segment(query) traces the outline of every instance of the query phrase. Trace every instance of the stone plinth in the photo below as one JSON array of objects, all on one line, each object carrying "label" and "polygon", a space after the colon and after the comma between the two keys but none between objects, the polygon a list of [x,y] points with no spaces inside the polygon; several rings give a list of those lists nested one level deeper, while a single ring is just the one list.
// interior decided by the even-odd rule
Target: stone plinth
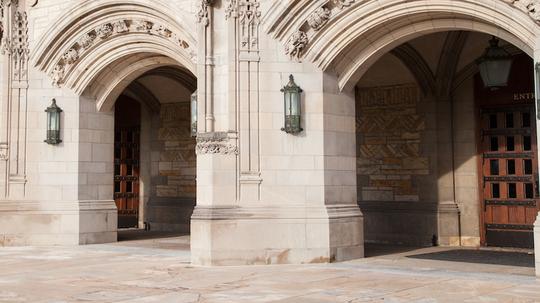
[{"label": "stone plinth", "polygon": [[191,256],[193,264],[202,265],[249,265],[280,264],[321,263],[336,261],[342,261],[364,257],[363,228],[363,222],[362,215],[357,206],[337,206],[323,207],[259,207],[255,208],[243,207],[197,207],[192,218]]}]

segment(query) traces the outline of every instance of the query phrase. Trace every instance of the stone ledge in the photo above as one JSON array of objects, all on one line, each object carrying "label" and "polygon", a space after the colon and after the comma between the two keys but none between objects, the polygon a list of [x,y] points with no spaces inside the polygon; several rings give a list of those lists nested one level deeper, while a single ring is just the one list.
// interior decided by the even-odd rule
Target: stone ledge
[{"label": "stone ledge", "polygon": [[349,218],[362,217],[362,213],[357,205],[354,205],[325,205],[309,207],[295,206],[264,206],[258,207],[236,206],[216,206],[212,207],[202,206],[196,206],[191,220],[242,220],[265,219],[317,219],[340,218]]}]

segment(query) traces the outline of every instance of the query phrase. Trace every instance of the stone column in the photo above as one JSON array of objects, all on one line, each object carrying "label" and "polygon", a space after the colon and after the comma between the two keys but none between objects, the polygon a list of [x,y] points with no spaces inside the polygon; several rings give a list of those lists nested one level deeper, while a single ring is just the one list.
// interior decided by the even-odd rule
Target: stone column
[{"label": "stone column", "polygon": [[[213,95],[215,123],[213,131],[199,123],[200,129],[197,140],[197,205],[192,217],[191,234],[191,255],[193,264],[217,265],[312,263],[351,259],[363,256],[363,236],[362,215],[356,203],[356,176],[354,95],[339,92],[335,76],[327,76],[309,63],[300,63],[285,55],[284,46],[258,28],[262,4],[257,0],[233,0],[224,2],[223,6],[200,6],[213,11],[209,26],[214,26],[216,38],[212,46],[215,62],[214,91],[219,92]],[[291,72],[304,91],[302,109],[303,132],[293,135],[281,131],[284,121],[283,95],[279,90],[286,84]],[[199,108],[203,107],[209,93],[199,90]],[[199,60],[205,51],[200,47]],[[206,73],[205,69],[199,67],[199,72]]]},{"label": "stone column", "polygon": [[439,245],[448,246],[460,246],[460,228],[459,209],[455,199],[454,161],[453,114],[452,101],[450,97],[440,97],[437,101],[437,164],[438,178],[437,182],[438,186],[438,241]]}]

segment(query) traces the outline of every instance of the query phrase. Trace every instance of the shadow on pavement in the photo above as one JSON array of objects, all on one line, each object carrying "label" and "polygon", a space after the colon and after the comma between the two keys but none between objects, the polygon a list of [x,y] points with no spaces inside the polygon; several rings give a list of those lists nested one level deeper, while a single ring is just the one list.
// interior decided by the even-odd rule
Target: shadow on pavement
[{"label": "shadow on pavement", "polygon": [[141,229],[119,229],[118,232],[118,241],[120,242],[145,240],[156,239],[170,238],[184,236],[189,234],[174,232],[149,231]]},{"label": "shadow on pavement", "polygon": [[535,265],[534,254],[522,252],[492,251],[485,250],[456,249],[446,251],[413,255],[408,255],[407,258],[430,260],[458,262],[497,265],[502,265],[534,268]]}]

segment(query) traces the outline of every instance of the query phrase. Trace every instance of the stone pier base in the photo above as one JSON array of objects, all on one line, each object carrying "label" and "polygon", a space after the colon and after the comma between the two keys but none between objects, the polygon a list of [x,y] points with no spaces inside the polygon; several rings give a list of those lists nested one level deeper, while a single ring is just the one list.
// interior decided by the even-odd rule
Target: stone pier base
[{"label": "stone pier base", "polygon": [[342,261],[364,257],[363,220],[361,212],[356,205],[351,206],[266,208],[229,207],[213,208],[197,207],[192,218],[191,235],[191,249],[192,263],[198,265],[247,265],[320,263],[336,261]]},{"label": "stone pier base", "polygon": [[32,201],[0,201],[0,246],[24,246],[29,245],[36,246],[89,244],[117,242],[117,211],[114,201],[74,201],[70,202]]}]

